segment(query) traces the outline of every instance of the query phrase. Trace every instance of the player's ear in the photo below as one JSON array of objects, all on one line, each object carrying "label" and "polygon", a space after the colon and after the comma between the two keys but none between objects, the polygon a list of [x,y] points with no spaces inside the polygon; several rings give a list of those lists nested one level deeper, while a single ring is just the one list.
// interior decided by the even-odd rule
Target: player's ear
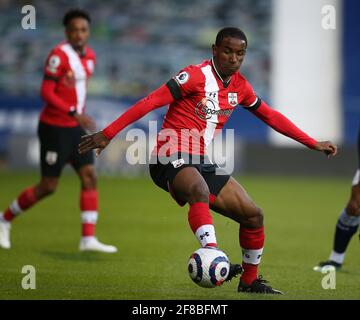
[{"label": "player's ear", "polygon": [[217,48],[215,44],[213,44],[212,47],[212,52],[213,56],[216,56]]}]

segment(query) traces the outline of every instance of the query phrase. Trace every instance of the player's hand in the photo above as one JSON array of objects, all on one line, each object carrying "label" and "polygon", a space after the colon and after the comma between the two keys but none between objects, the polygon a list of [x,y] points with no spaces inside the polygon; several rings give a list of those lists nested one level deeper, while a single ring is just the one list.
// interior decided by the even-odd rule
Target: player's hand
[{"label": "player's hand", "polygon": [[96,149],[96,153],[97,157],[110,142],[105,136],[102,131],[100,131],[95,133],[83,136],[81,138],[78,150],[79,153],[82,154],[86,153],[92,150],[92,149]]},{"label": "player's hand", "polygon": [[89,116],[85,114],[80,114],[76,113],[74,116],[74,117],[78,122],[83,129],[88,130],[91,132],[94,132],[96,128],[96,126],[94,120]]},{"label": "player's hand", "polygon": [[327,155],[328,158],[330,158],[330,156],[335,156],[337,153],[337,146],[330,141],[318,141],[316,145],[315,146],[315,150],[317,150],[323,152]]}]

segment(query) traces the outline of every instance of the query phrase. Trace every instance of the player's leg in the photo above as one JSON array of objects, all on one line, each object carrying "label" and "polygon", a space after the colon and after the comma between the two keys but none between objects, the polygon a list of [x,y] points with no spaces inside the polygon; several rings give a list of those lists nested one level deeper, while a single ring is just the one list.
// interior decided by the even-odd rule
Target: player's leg
[{"label": "player's leg", "polygon": [[272,288],[260,277],[258,277],[258,266],[260,263],[264,245],[264,231],[262,210],[255,205],[245,190],[236,180],[231,177],[217,196],[211,205],[211,209],[239,223],[239,241],[243,256],[243,273],[240,280],[238,291],[242,291],[260,293],[281,294],[281,292]]},{"label": "player's leg", "polygon": [[40,156],[41,178],[40,182],[34,186],[29,187],[22,191],[17,198],[13,200],[9,206],[2,215],[0,212],[0,247],[6,248],[10,248],[10,229],[12,220],[23,212],[30,208],[39,201],[55,192],[62,169],[65,164],[66,153],[62,152],[60,141],[60,132],[58,128],[40,123],[39,125],[38,134],[40,142]]},{"label": "player's leg", "polygon": [[98,240],[95,236],[95,228],[98,218],[98,202],[97,179],[95,169],[93,164],[94,162],[94,157],[92,152],[81,155],[77,153],[77,147],[80,138],[85,132],[79,128],[73,128],[70,139],[74,144],[73,154],[71,158],[72,164],[80,179],[81,184],[80,199],[80,206],[82,226],[80,244],[79,249],[82,251],[98,251],[110,253],[117,252],[117,248],[111,245],[106,245],[98,241]]},{"label": "player's leg", "polygon": [[170,191],[177,200],[189,204],[188,221],[193,232],[196,236],[202,246],[217,246],[215,231],[209,208],[209,189],[204,179],[196,168],[190,166],[181,169],[171,181]]},{"label": "player's leg", "polygon": [[[212,188],[212,196],[207,183],[201,173],[201,165],[183,165],[179,167],[172,165],[173,161],[167,164],[163,164],[157,160],[152,158],[150,166],[150,173],[151,177],[157,186],[170,193],[181,206],[189,202],[188,221],[193,232],[202,246],[217,246],[215,231],[209,208],[209,200],[213,198],[226,182],[229,176],[225,177]],[[227,280],[228,282],[242,272],[242,267],[237,264],[230,264],[230,271]],[[213,171],[215,172],[215,166]]]},{"label": "player's leg", "polygon": [[44,198],[52,194],[55,190],[58,183],[58,178],[52,177],[42,177],[40,182],[34,186],[29,187],[25,189],[18,195],[5,210],[3,213],[0,213],[0,247],[8,249],[11,247],[10,238],[10,234],[11,224],[15,218],[19,216],[22,213],[30,208],[39,201]]},{"label": "player's leg", "polygon": [[360,170],[357,171],[353,180],[353,186],[352,186],[350,199],[345,207],[342,211],[339,217],[336,225],[334,238],[333,247],[332,251],[330,255],[329,260],[320,262],[318,266],[314,267],[314,271],[321,271],[332,266],[336,268],[336,269],[340,269],[344,261],[345,257],[345,253],[349,243],[354,234],[357,232],[360,222]]}]

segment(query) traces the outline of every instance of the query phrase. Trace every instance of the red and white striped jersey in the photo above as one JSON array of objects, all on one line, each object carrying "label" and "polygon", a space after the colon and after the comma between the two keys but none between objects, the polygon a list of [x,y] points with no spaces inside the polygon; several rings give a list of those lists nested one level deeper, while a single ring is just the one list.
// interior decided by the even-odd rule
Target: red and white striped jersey
[{"label": "red and white striped jersey", "polygon": [[63,127],[73,127],[78,125],[78,122],[67,112],[75,110],[80,114],[84,112],[87,90],[87,81],[93,73],[96,60],[96,56],[92,48],[86,47],[83,54],[80,55],[68,42],[62,42],[52,49],[47,58],[44,71],[44,78],[42,90],[47,89],[45,85],[48,81],[52,81],[56,82],[55,89],[52,85],[51,89],[56,96],[56,100],[52,99],[47,99],[50,101],[45,101],[45,105],[40,115],[40,121],[44,122],[48,124]]},{"label": "red and white striped jersey", "polygon": [[176,152],[183,152],[202,155],[214,137],[216,130],[222,129],[235,108],[240,104],[245,107],[255,109],[260,105],[261,101],[256,95],[248,81],[238,72],[232,75],[230,79],[226,82],[222,80],[212,60],[206,60],[198,65],[191,65],[183,69],[174,77],[167,84],[175,100],[170,106],[165,116],[162,128],[157,137],[157,145],[154,151],[160,156],[168,156]]}]

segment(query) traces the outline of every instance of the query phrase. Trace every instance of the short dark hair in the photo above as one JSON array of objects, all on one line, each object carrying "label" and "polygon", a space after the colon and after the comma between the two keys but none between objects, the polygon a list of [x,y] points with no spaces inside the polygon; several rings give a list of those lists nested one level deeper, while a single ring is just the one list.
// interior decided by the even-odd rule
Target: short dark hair
[{"label": "short dark hair", "polygon": [[66,28],[67,27],[70,21],[75,18],[83,18],[87,20],[89,24],[90,22],[91,24],[91,19],[89,14],[85,11],[81,9],[75,8],[76,9],[71,9],[65,13],[64,17],[63,18],[63,24]]},{"label": "short dark hair", "polygon": [[247,47],[248,43],[247,38],[245,34],[241,29],[234,27],[224,27],[226,28],[222,28],[218,33],[216,37],[216,41],[215,42],[216,46],[220,46],[224,38],[229,37],[237,38],[245,41]]}]

